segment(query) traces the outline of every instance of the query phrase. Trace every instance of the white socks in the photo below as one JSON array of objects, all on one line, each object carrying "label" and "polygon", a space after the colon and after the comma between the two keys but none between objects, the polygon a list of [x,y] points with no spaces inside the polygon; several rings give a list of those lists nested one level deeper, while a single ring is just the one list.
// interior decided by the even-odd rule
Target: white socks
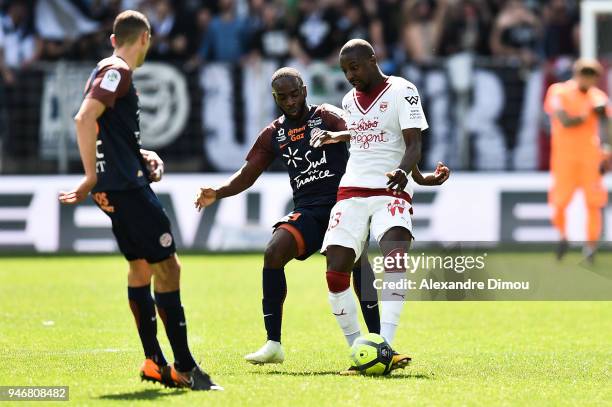
[{"label": "white socks", "polygon": [[339,325],[343,332],[350,347],[355,340],[361,335],[357,312],[357,305],[352,291],[350,287],[344,291],[336,293],[329,292],[329,300],[332,310],[332,312],[335,316]]},{"label": "white socks", "polygon": [[[381,335],[391,346],[394,339],[397,328],[406,297],[407,289],[391,289],[387,288],[382,291],[381,308]],[[398,282],[406,277],[406,273],[389,273],[387,271],[384,275],[384,282]]]}]

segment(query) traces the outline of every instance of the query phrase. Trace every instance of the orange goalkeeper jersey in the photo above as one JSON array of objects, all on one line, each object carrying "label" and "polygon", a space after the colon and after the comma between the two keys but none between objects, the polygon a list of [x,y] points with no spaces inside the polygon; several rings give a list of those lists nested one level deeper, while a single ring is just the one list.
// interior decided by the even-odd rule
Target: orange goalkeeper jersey
[{"label": "orange goalkeeper jersey", "polygon": [[[550,115],[552,127],[551,156],[558,159],[569,158],[596,159],[601,157],[600,139],[598,133],[598,117],[595,108],[608,106],[608,98],[604,91],[592,86],[587,92],[581,92],[574,80],[564,82],[556,83],[550,86],[547,92],[544,103],[544,111]],[[553,112],[562,109],[571,117],[587,115],[587,119],[579,125],[565,128]]]}]

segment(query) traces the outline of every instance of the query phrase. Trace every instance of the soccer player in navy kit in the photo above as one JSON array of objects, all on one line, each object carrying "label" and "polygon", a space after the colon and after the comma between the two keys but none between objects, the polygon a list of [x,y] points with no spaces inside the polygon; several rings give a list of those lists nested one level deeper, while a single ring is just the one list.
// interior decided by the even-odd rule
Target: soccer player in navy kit
[{"label": "soccer player in navy kit", "polygon": [[[256,364],[284,362],[284,352],[281,345],[282,308],[287,291],[284,266],[293,259],[304,260],[320,249],[328,223],[331,209],[335,203],[339,182],[344,173],[348,157],[348,150],[345,144],[330,144],[321,149],[311,148],[309,144],[311,133],[322,130],[339,131],[346,129],[341,110],[329,104],[311,105],[306,104],[306,88],[298,71],[291,68],[280,68],[271,78],[274,100],[284,114],[262,130],[246,159],[246,163],[224,185],[217,188],[205,187],[200,189],[195,204],[198,210],[208,206],[217,200],[238,194],[251,186],[276,157],[281,158],[288,172],[293,192],[294,210],[274,225],[274,233],[265,250],[263,272],[263,296],[262,305],[268,340],[261,349],[245,356],[246,361]],[[361,309],[370,332],[380,332],[380,323],[377,301],[361,301]],[[362,273],[359,269],[361,262],[357,261],[353,273],[356,291],[374,290],[372,283],[374,278],[372,272],[363,272],[373,280],[361,282]],[[415,179],[426,185],[435,185],[441,178],[432,175],[423,176],[415,170]],[[373,291],[368,295],[357,295],[361,298],[372,298],[377,294]]]},{"label": "soccer player in navy kit", "polygon": [[[75,120],[79,150],[86,175],[74,191],[60,193],[59,200],[65,204],[76,204],[85,199],[90,192],[95,202],[111,219],[113,232],[121,251],[129,263],[128,282],[128,296],[146,358],[140,370],[142,379],[161,383],[170,387],[186,387],[196,390],[221,390],[196,363],[188,347],[185,317],[180,298],[180,264],[177,257],[169,219],[148,182],[160,180],[162,170],[156,154],[140,149],[139,106],[138,96],[132,82],[132,71],[143,64],[150,42],[151,27],[145,16],[139,12],[128,10],[118,15],[115,20],[111,40],[115,53],[98,63],[86,85],[85,96]],[[175,358],[174,365],[168,365],[158,342],[155,305],[164,324]],[[155,300],[151,296],[150,285],[153,276]]]}]

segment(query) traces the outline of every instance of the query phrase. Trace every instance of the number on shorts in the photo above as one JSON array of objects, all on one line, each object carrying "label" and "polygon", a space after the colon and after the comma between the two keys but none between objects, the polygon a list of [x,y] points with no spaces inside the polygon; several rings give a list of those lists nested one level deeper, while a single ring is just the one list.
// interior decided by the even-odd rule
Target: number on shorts
[{"label": "number on shorts", "polygon": [[297,221],[297,220],[301,215],[301,213],[297,212],[296,212],[288,215],[288,217],[289,221],[293,221],[293,222]]},{"label": "number on shorts", "polygon": [[334,228],[339,224],[342,213],[340,212],[336,212],[336,213],[331,215],[329,225],[327,231],[328,231]]},{"label": "number on shorts", "polygon": [[93,194],[93,198],[95,202],[99,205],[102,210],[106,212],[113,213],[114,211],[114,206],[110,205],[107,195],[105,192],[99,192]]}]

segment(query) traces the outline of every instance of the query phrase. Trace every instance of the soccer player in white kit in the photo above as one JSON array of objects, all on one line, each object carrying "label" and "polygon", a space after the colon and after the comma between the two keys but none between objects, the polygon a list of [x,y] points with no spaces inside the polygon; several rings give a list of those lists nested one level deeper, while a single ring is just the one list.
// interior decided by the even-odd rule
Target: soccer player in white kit
[{"label": "soccer player in white kit", "polygon": [[[338,191],[337,202],[332,211],[321,251],[327,255],[327,280],[332,311],[350,346],[360,334],[356,302],[350,290],[350,273],[355,259],[360,257],[370,231],[377,241],[384,256],[401,256],[408,251],[412,237],[411,206],[412,188],[409,183],[409,175],[421,157],[421,131],[428,128],[417,89],[412,83],[400,77],[386,76],[380,70],[372,46],[365,40],[351,40],[345,44],[340,52],[340,64],[347,80],[355,87],[343,97],[342,103],[348,130],[340,132],[323,131],[311,138],[311,144],[316,147],[324,144],[350,141],[350,157]],[[383,290],[381,301],[381,335],[392,345],[406,295],[406,289]],[[385,270],[383,282],[397,281],[405,276],[406,269],[394,268]],[[394,352],[392,370],[405,367],[411,361],[410,357]],[[440,178],[448,177],[448,173],[438,167],[435,175]],[[355,375],[356,369],[352,368],[342,373]]]}]

